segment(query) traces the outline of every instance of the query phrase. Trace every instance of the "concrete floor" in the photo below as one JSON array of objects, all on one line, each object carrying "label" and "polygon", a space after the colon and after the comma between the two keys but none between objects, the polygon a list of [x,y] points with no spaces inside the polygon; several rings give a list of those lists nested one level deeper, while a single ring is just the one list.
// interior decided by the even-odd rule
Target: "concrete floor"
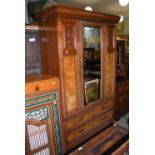
[{"label": "concrete floor", "polygon": [[127,121],[129,117],[129,113],[127,113],[121,117],[116,123],[121,126],[125,128],[129,129],[128,121]]}]

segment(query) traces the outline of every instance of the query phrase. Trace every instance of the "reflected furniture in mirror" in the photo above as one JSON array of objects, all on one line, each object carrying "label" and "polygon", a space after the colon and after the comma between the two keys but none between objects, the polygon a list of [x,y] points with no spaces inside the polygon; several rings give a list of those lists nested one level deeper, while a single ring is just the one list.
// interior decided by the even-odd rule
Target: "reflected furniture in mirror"
[{"label": "reflected furniture in mirror", "polygon": [[114,119],[115,82],[115,74],[116,68],[115,63],[116,51],[115,53],[116,46],[115,37],[115,25],[119,20],[118,16],[104,14],[77,9],[58,5],[55,5],[43,11],[38,14],[37,17],[39,21],[41,44],[41,63],[43,73],[58,76],[60,79],[60,85],[62,113],[63,125],[64,153],[70,150],[99,132],[109,125],[113,123]]},{"label": "reflected furniture in mirror", "polygon": [[83,49],[83,64],[84,80],[85,98],[85,105],[86,105],[100,99],[100,91],[101,67],[101,58],[100,54],[101,50],[101,44],[100,31],[100,27],[86,26],[84,26],[83,29],[83,44],[84,42]]},{"label": "reflected furniture in mirror", "polygon": [[39,30],[39,26],[37,25],[34,26],[30,25],[26,25],[25,28],[25,74],[28,75],[36,73],[41,73],[41,69],[40,52],[40,45]]}]

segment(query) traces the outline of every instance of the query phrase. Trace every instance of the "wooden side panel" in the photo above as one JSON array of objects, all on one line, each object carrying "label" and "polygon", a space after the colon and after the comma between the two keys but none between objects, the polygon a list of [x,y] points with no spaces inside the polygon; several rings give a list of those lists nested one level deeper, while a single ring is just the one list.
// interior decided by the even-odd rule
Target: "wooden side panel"
[{"label": "wooden side panel", "polygon": [[63,63],[64,71],[64,84],[65,96],[66,112],[69,113],[76,110],[77,106],[76,99],[76,74],[75,70],[76,72],[75,64],[76,66],[75,57],[72,55],[68,56],[65,56],[64,59],[64,65]]},{"label": "wooden side panel", "polygon": [[52,19],[51,16],[44,20],[39,22],[40,30],[39,29],[41,44],[41,57],[42,73],[51,75],[58,76],[59,74],[59,69],[58,52],[57,53],[58,49],[57,34],[56,19],[53,15]]},{"label": "wooden side panel", "polygon": [[129,83],[128,79],[124,79],[124,81],[120,81],[116,83],[116,88],[115,92],[116,90],[115,101],[115,115],[116,119],[118,119],[124,114],[129,111]]},{"label": "wooden side panel", "polygon": [[108,96],[112,96],[114,91],[114,87],[113,82],[115,76],[114,75],[114,54],[110,53],[109,52],[106,56],[106,60],[107,64],[106,69],[106,82],[105,87],[106,87],[105,91],[105,95]]},{"label": "wooden side panel", "polygon": [[116,67],[115,62],[116,62],[115,57],[115,30],[113,25],[108,25],[106,29],[107,46],[104,48],[106,48],[105,51],[106,51],[104,57],[105,55],[104,60],[105,71],[104,73],[105,77],[104,82],[104,94],[105,98],[114,97],[115,89],[115,65]]}]

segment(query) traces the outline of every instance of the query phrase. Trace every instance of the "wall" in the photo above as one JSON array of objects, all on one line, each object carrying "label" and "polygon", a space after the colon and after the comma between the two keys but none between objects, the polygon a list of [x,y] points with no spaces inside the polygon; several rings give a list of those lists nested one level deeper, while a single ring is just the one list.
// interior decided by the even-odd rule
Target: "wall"
[{"label": "wall", "polygon": [[129,34],[129,17],[125,18],[123,22],[117,24],[116,27],[116,34],[119,35],[125,35]]}]

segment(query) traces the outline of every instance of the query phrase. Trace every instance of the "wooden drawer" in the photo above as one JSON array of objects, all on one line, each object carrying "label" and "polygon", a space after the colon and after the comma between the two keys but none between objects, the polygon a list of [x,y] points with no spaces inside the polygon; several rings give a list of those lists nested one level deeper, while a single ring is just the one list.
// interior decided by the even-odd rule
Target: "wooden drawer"
[{"label": "wooden drawer", "polygon": [[110,112],[107,112],[101,115],[93,120],[82,126],[68,133],[68,135],[67,139],[68,143],[72,142],[72,141],[77,139],[75,138],[78,138],[83,135],[87,133],[90,129],[94,128],[101,124],[107,122],[105,121],[111,120],[113,116],[113,112],[112,111],[108,111]]},{"label": "wooden drawer", "polygon": [[105,112],[106,112],[106,111],[111,109],[113,105],[113,101],[108,101],[104,104],[101,104],[93,109],[93,110],[87,112],[82,114],[79,116],[79,115],[67,121],[66,120],[66,125],[67,129],[71,129],[76,127],[89,120],[93,118],[93,117]]},{"label": "wooden drawer", "polygon": [[111,100],[109,101],[107,101],[107,102],[96,107],[95,108],[93,111],[95,116],[96,115],[102,113],[112,108],[113,106],[113,101]]},{"label": "wooden drawer", "polygon": [[66,120],[66,125],[67,129],[71,129],[78,126],[83,123],[90,119],[94,116],[94,111],[89,111],[89,112],[79,115],[76,117],[67,121]]},{"label": "wooden drawer", "polygon": [[[113,147],[117,148],[116,147],[116,144],[121,142],[122,139],[128,139],[128,130],[119,126],[110,126],[105,130],[100,133],[82,145],[78,148],[77,148],[68,155],[102,155],[100,154],[107,155],[112,154],[111,151],[109,153],[108,150],[112,150],[113,152],[114,148]],[[123,155],[123,153],[119,152],[121,153],[116,155]],[[125,143],[125,147],[129,145]],[[127,148],[126,148],[122,150],[127,150]],[[124,152],[126,151],[121,151]]]},{"label": "wooden drawer", "polygon": [[26,96],[33,94],[38,94],[52,89],[56,89],[59,88],[59,83],[58,78],[50,77],[52,76],[43,75],[40,75],[36,76],[31,76],[26,78],[26,82],[25,89]]}]

